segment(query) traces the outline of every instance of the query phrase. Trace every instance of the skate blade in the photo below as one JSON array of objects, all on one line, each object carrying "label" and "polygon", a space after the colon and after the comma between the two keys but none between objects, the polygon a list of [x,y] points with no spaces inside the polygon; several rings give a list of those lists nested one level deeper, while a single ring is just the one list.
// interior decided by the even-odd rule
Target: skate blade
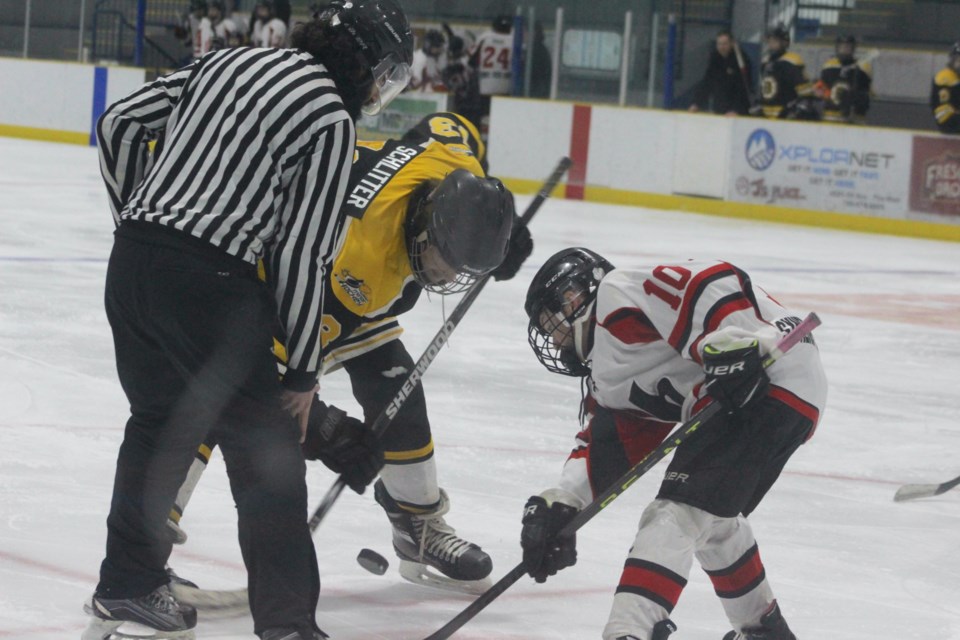
[{"label": "skate blade", "polygon": [[470,595],[480,595],[487,591],[492,585],[489,577],[477,581],[459,580],[448,577],[438,572],[428,565],[407,560],[401,559],[399,565],[399,571],[401,576],[412,583],[442,590]]},{"label": "skate blade", "polygon": [[[131,622],[103,620],[94,616],[81,636],[81,640],[195,640],[194,630],[189,630],[169,632],[155,630]],[[89,606],[85,604],[84,611],[91,612]]]},{"label": "skate blade", "polygon": [[249,610],[249,598],[247,589],[225,590],[210,590],[191,587],[181,584],[171,583],[171,589],[175,598],[182,603],[190,605],[207,615],[220,618],[246,614]]}]

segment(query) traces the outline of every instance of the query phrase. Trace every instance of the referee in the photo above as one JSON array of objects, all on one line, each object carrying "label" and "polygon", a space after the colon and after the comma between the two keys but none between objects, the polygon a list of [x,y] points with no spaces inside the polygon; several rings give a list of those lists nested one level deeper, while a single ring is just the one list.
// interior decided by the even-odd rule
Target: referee
[{"label": "referee", "polygon": [[[309,640],[325,637],[314,622],[320,584],[315,552],[306,521],[305,465],[300,446],[320,366],[324,276],[343,226],[339,210],[346,191],[355,143],[354,121],[361,110],[373,114],[403,89],[409,77],[413,36],[397,0],[335,0],[292,34],[290,49],[235,48],[211,53],[189,66],[150,83],[107,109],[97,126],[101,168],[117,228],[106,277],[105,304],[114,339],[118,376],[132,409],[118,457],[101,578],[90,604],[92,637],[105,637],[129,621],[174,637],[191,637],[197,611],[172,597],[164,564],[171,547],[163,533],[168,512],[199,444],[211,429],[217,431],[237,509],[240,546],[246,567],[255,632],[264,640]],[[283,327],[289,366],[281,386],[271,348],[276,325]],[[257,277],[260,258],[268,265],[264,280]]]}]

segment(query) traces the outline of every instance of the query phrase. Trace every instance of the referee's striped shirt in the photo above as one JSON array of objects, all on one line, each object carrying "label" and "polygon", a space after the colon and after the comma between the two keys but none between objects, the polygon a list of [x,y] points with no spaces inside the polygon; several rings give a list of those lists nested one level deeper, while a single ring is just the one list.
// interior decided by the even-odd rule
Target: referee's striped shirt
[{"label": "referee's striped shirt", "polygon": [[[97,126],[101,166],[115,220],[135,220],[163,225],[190,234],[250,263],[267,256],[270,283],[275,291],[281,321],[285,326],[289,369],[285,382],[290,388],[310,388],[320,368],[323,279],[339,239],[343,219],[339,211],[347,186],[355,143],[355,128],[327,71],[310,54],[294,49],[236,48],[211,53],[190,65],[148,84],[106,109]],[[148,143],[156,138],[159,147],[150,155]]]}]

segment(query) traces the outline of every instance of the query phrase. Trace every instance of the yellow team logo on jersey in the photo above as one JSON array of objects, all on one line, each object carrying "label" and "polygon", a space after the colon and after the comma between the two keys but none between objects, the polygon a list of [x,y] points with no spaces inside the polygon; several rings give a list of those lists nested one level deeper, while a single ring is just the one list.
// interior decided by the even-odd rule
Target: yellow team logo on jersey
[{"label": "yellow team logo on jersey", "polygon": [[349,269],[343,268],[333,275],[337,282],[347,294],[354,303],[359,306],[365,305],[369,300],[371,292],[370,287],[362,280],[351,275]]},{"label": "yellow team logo on jersey", "polygon": [[949,89],[945,88],[941,88],[938,93],[939,97],[939,101],[942,103],[950,103],[950,93]]},{"label": "yellow team logo on jersey", "polygon": [[846,100],[847,95],[850,89],[849,85],[845,82],[838,82],[830,89],[830,101],[838,105],[842,104],[842,101]]},{"label": "yellow team logo on jersey", "polygon": [[773,76],[766,76],[762,78],[761,89],[762,97],[767,100],[773,99],[777,95],[778,89],[778,84],[776,80]]}]

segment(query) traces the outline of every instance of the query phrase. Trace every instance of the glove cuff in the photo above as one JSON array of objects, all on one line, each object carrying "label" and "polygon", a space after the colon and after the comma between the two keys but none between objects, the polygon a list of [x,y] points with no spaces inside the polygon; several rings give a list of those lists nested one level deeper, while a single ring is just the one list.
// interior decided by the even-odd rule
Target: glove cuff
[{"label": "glove cuff", "polygon": [[570,492],[559,488],[551,488],[542,492],[539,496],[545,500],[547,507],[551,507],[555,503],[560,503],[573,508],[578,511],[582,510],[585,506],[581,498]]}]

